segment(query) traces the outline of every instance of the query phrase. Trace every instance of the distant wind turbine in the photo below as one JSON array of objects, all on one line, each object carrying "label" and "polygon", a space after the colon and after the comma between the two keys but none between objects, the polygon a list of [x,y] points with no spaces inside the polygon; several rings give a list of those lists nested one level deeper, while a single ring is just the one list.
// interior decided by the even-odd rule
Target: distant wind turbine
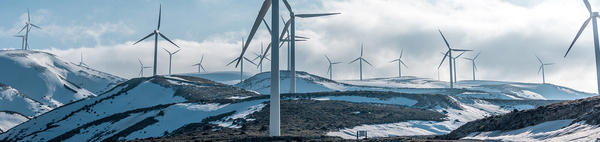
[{"label": "distant wind turbine", "polygon": [[29,48],[28,40],[29,34],[29,33],[33,26],[34,27],[40,29],[41,29],[40,27],[32,23],[31,22],[30,13],[28,8],[27,11],[27,23],[26,21],[25,26],[17,33],[21,33],[24,29],[26,31],[25,34],[25,41],[24,50],[30,49]]},{"label": "distant wind turbine", "polygon": [[[264,58],[270,61],[271,60],[267,57],[269,56],[267,55],[263,57],[262,53],[264,52],[263,49],[263,45],[261,42],[261,49],[259,53],[255,53],[256,57],[253,59],[252,60],[252,61],[256,61],[257,59]],[[259,62],[257,67],[258,67],[261,73],[263,72],[263,66],[262,62]]]},{"label": "distant wind turbine", "polygon": [[361,52],[360,57],[359,57],[356,59],[350,62],[349,64],[354,62],[358,60],[361,60],[359,61],[360,73],[360,80],[363,80],[363,67],[362,63],[363,61],[368,64],[372,66],[373,66],[372,64],[367,61],[367,60],[363,58],[363,47],[364,47],[362,43],[361,46]]},{"label": "distant wind turbine", "polygon": [[[240,82],[242,82],[244,80],[243,75],[243,67],[244,67],[243,65],[244,61],[242,60],[245,60],[253,64],[253,65],[258,66],[258,65],[249,59],[243,56],[242,56],[240,57],[239,57],[233,60],[227,64],[227,66],[235,62],[240,62]],[[242,39],[242,49],[244,45],[244,39]]]},{"label": "distant wind turbine", "polygon": [[449,50],[445,53],[443,58],[439,66],[438,65],[438,69],[440,68],[447,56],[449,59],[449,65],[450,81],[449,79],[450,84],[450,88],[453,88],[453,70],[452,51],[473,51],[471,50],[459,49],[455,49],[451,48],[448,42],[445,37],[441,31],[442,30],[438,30],[444,41],[448,49]]},{"label": "distant wind turbine", "polygon": [[153,67],[150,67],[144,66],[140,59],[138,57],[138,59],[140,66],[140,72],[139,73],[140,77],[143,77],[144,75],[144,69],[151,68]]},{"label": "distant wind turbine", "polygon": [[592,22],[593,30],[593,34],[595,54],[596,63],[597,79],[597,86],[598,94],[600,94],[600,49],[597,25],[597,19],[599,16],[598,12],[592,12],[592,10],[590,4],[588,0],[584,0],[584,3],[590,16],[583,24],[581,28],[579,30],[575,37],[564,56],[566,59],[566,57],[573,46],[583,31],[589,23],[590,19]]},{"label": "distant wind turbine", "polygon": [[156,30],[155,30],[151,33],[143,38],[139,40],[132,45],[134,45],[146,39],[151,36],[154,36],[155,38],[154,56],[153,69],[153,76],[157,74],[157,58],[158,40],[158,36],[162,36],[161,37],[169,42],[179,48],[179,46],[173,42],[159,31],[161,22],[161,5],[159,5],[159,6],[158,25]]},{"label": "distant wind turbine", "polygon": [[407,68],[409,67],[403,62],[401,58],[402,58],[403,54],[403,50],[402,48],[400,55],[397,59],[391,61],[390,63],[397,62],[398,62],[398,77],[401,78],[402,76],[401,67],[402,65],[406,67]]},{"label": "distant wind turbine", "polygon": [[172,67],[171,69],[172,65],[171,67],[172,63],[172,56],[179,52],[181,49],[179,49],[173,52],[171,52],[164,48],[161,48],[169,54],[169,75],[171,75],[171,71]]},{"label": "distant wind turbine", "polygon": [[544,63],[537,55],[536,57],[540,64],[540,67],[538,71],[538,75],[539,74],[541,70],[542,74],[542,76],[543,84],[547,84],[545,82],[545,66],[548,65],[552,65],[555,63]]},{"label": "distant wind turbine", "polygon": [[88,67],[88,65],[84,63],[83,58],[83,52],[81,52],[80,55],[80,59],[79,66],[81,66],[84,67],[82,66]]},{"label": "distant wind turbine", "polygon": [[202,66],[204,55],[202,55],[201,61],[198,63],[191,66],[198,66],[198,73],[199,73],[203,70],[205,72],[206,72],[205,68]]},{"label": "distant wind turbine", "polygon": [[330,80],[334,80],[332,79],[333,65],[343,63],[341,62],[335,62],[331,61],[329,57],[326,55],[325,56],[329,64],[328,68],[329,78]]},{"label": "distant wind turbine", "polygon": [[467,58],[465,56],[464,59],[469,60],[472,62],[472,68],[473,80],[476,80],[475,73],[477,69],[476,63],[475,65],[476,60],[480,54],[479,52],[475,57],[471,58]]},{"label": "distant wind turbine", "polygon": [[14,35],[14,37],[20,37],[22,40],[22,45],[21,50],[25,50],[25,35]]}]

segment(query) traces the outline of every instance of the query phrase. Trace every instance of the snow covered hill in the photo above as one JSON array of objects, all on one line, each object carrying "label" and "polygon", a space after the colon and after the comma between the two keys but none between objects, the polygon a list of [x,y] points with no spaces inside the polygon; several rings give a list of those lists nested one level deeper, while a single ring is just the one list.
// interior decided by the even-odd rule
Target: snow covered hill
[{"label": "snow covered hill", "polygon": [[1,133],[8,130],[13,127],[19,124],[29,120],[29,117],[28,117],[16,112],[6,111],[0,111],[0,133]]},{"label": "snow covered hill", "polygon": [[[447,82],[409,76],[400,78],[381,78],[367,79],[362,81],[356,80],[346,80],[339,82],[331,80],[304,72],[299,71],[297,74],[297,93],[336,91],[389,91],[407,93],[424,94],[442,94],[454,96],[489,99],[524,100],[571,100],[595,96],[595,94],[587,93],[560,86],[549,84],[522,83],[514,82],[490,81],[459,81],[456,85],[455,89],[450,89]],[[253,90],[263,94],[269,94],[270,90],[270,72],[265,72],[256,75],[234,86],[249,90]],[[281,71],[281,77],[280,84],[282,93],[289,93],[289,72],[285,71]]]},{"label": "snow covered hill", "polygon": [[0,141],[6,140],[11,141],[17,140],[34,141],[97,141],[106,140],[111,141],[162,136],[166,133],[171,132],[185,125],[192,123],[202,123],[204,118],[230,112],[235,112],[233,117],[243,117],[253,111],[247,109],[251,106],[261,107],[264,100],[247,101],[238,103],[242,99],[254,96],[259,96],[258,94],[222,84],[199,78],[182,76],[158,76],[149,78],[135,78],[123,83],[96,97],[85,98],[81,100],[55,109],[19,125],[0,135]]},{"label": "snow covered hill", "polygon": [[[0,111],[11,112],[18,113],[18,114],[26,116],[30,118],[46,112],[52,109],[51,108],[36,101],[21,93],[17,90],[9,86],[0,83]],[[0,125],[2,125],[1,123],[0,121]]]},{"label": "snow covered hill", "polygon": [[[240,72],[238,71],[221,71],[219,72],[197,73],[193,73],[177,74],[179,75],[186,76],[190,76],[202,78],[211,80],[217,82],[225,84],[232,85],[240,82]],[[252,76],[252,74],[248,73],[244,73],[243,76],[246,79]]]},{"label": "snow covered hill", "polygon": [[600,103],[600,97],[591,97],[589,98],[562,102],[540,107],[534,109],[521,111],[515,111],[502,115],[494,116],[470,122],[453,131],[442,138],[457,139],[461,138],[464,139],[490,140],[497,141],[596,141],[600,136],[600,111],[597,110]]},{"label": "snow covered hill", "polygon": [[118,83],[124,81],[122,78],[88,68],[76,65],[72,63],[64,61],[52,54],[38,51],[18,50],[2,50],[0,53],[0,64],[3,68],[0,71],[0,83],[6,84],[18,90],[22,93],[26,95],[31,99],[36,101],[51,108],[55,108],[68,103],[100,93],[115,86]]}]

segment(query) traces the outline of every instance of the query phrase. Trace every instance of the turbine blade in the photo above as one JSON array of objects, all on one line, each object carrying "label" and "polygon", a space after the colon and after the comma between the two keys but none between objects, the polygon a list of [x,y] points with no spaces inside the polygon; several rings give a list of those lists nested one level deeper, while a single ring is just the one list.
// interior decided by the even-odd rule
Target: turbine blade
[{"label": "turbine blade", "polygon": [[257,64],[245,57],[244,58],[245,60],[255,65],[255,66],[259,66]]},{"label": "turbine blade", "polygon": [[325,16],[333,15],[342,14],[340,13],[319,13],[315,14],[298,14],[294,15],[297,17],[304,18],[316,17]]},{"label": "turbine blade", "polygon": [[589,23],[589,21],[594,17],[591,17],[589,18],[585,21],[580,29],[573,40],[567,51],[564,56],[565,57],[566,57],[573,46],[581,34],[585,29],[586,27]]},{"label": "turbine blade", "polygon": [[290,14],[293,14],[292,8],[291,7],[287,0],[283,0],[283,2],[288,10]]},{"label": "turbine blade", "polygon": [[158,33],[161,37],[174,45],[179,48],[181,48],[179,46],[165,36],[161,33]]},{"label": "turbine blade", "polygon": [[464,54],[466,52],[462,52],[462,53],[455,57],[453,58],[458,58]]},{"label": "turbine blade", "polygon": [[[239,60],[239,57],[235,59],[228,63],[226,66],[228,66],[233,63]],[[235,66],[236,68],[238,67],[236,66]]]},{"label": "turbine blade", "polygon": [[331,63],[334,64],[339,64],[343,62],[333,62],[335,63]]},{"label": "turbine blade", "polygon": [[389,62],[391,63],[399,61],[399,59],[396,59],[391,61]]},{"label": "turbine blade", "polygon": [[206,72],[205,68],[201,65],[199,65],[204,72]]},{"label": "turbine blade", "polygon": [[444,56],[441,62],[438,67],[438,69],[439,69],[445,60],[448,55],[448,54],[450,51],[448,51],[448,52],[447,51],[445,55],[444,53]]},{"label": "turbine blade", "polygon": [[30,25],[36,28],[41,29],[42,29],[42,28],[34,24],[29,23],[31,24]]},{"label": "turbine blade", "polygon": [[363,58],[361,58],[364,62],[374,67],[374,66],[365,59]]},{"label": "turbine blade", "polygon": [[409,67],[401,60],[398,61],[407,68]]},{"label": "turbine blade", "polygon": [[589,13],[591,14],[592,12],[590,4],[588,0],[583,0],[586,7]]},{"label": "turbine blade", "polygon": [[18,33],[22,32],[28,25],[27,23]]},{"label": "turbine blade", "polygon": [[399,59],[402,57],[403,53],[403,49],[401,49],[401,51]]},{"label": "turbine blade", "polygon": [[541,63],[539,64],[544,64],[540,58],[536,55],[537,60]]},{"label": "turbine blade", "polygon": [[544,63],[546,64],[542,64],[545,65],[553,65],[555,63]]},{"label": "turbine blade", "polygon": [[332,63],[330,59],[330,57],[329,59],[327,55],[325,55],[325,56],[329,63]]},{"label": "turbine blade", "polygon": [[264,18],[262,19],[264,20],[262,20],[266,27],[269,32],[270,35],[271,33],[271,28],[270,27]]},{"label": "turbine blade", "polygon": [[356,59],[348,63],[350,64],[362,58],[360,58],[360,57]]},{"label": "turbine blade", "polygon": [[161,48],[168,53],[170,56],[171,54],[171,52],[164,48]]},{"label": "turbine blade", "polygon": [[480,52],[472,59],[474,60],[478,58],[481,52]]},{"label": "turbine blade", "polygon": [[151,36],[155,34],[153,31],[152,33],[151,33],[143,38],[132,44],[134,45],[142,41]]},{"label": "turbine blade", "polygon": [[143,65],[140,59],[138,57],[138,60],[141,66],[143,67]]},{"label": "turbine blade", "polygon": [[473,60],[474,59],[463,57],[463,59],[469,60]]},{"label": "turbine blade", "polygon": [[475,63],[474,65],[474,69],[477,70],[479,69],[477,67]]},{"label": "turbine blade", "polygon": [[174,52],[171,54],[173,55],[179,52],[181,49],[179,49]]},{"label": "turbine blade", "polygon": [[[271,1],[273,0],[265,0],[262,5],[260,10],[259,11],[257,18],[256,18],[248,37],[247,36],[247,40],[244,45],[241,53],[239,57],[243,57],[243,56],[245,53],[259,26],[260,26],[261,20],[264,20],[264,18],[267,12],[271,6]],[[238,61],[235,66],[237,67],[239,65],[239,61]]]},{"label": "turbine blade", "polygon": [[540,65],[540,67],[538,71],[538,75],[542,69],[543,65]]},{"label": "turbine blade", "polygon": [[159,6],[159,15],[157,16],[159,16],[158,20],[158,24],[157,29],[158,31],[160,29],[161,19],[161,9],[162,7],[160,3]]},{"label": "turbine blade", "polygon": [[452,49],[452,51],[463,51],[464,52],[468,51],[472,51],[474,50],[462,49]]},{"label": "turbine blade", "polygon": [[201,65],[203,61],[204,55],[202,55],[201,60],[199,64]]},{"label": "turbine blade", "polygon": [[447,46],[448,49],[451,49],[449,44],[447,40],[441,31],[441,30],[438,29],[438,30],[444,41]]},{"label": "turbine blade", "polygon": [[302,36],[295,35],[295,38],[306,39],[310,39],[310,38]]}]

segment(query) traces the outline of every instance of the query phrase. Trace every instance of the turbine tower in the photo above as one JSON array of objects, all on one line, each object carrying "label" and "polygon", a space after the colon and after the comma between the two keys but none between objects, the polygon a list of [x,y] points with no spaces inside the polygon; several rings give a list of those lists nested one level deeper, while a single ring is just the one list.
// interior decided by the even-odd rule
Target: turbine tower
[{"label": "turbine tower", "polygon": [[22,45],[21,50],[25,50],[25,35],[14,35],[14,37],[20,37],[22,40]]},{"label": "turbine tower", "polygon": [[463,55],[465,52],[462,52],[462,53],[455,57],[452,57],[453,67],[454,76],[454,80],[455,84],[457,81],[457,77],[456,73],[457,74],[456,68],[457,62],[456,64],[456,59]]},{"label": "turbine tower", "polygon": [[139,73],[140,77],[143,77],[144,75],[144,69],[151,68],[153,67],[150,67],[144,66],[140,59],[138,57],[138,59],[140,66],[140,72]]},{"label": "turbine tower", "polygon": [[546,84],[545,81],[545,66],[548,65],[552,65],[555,63],[544,63],[537,55],[536,57],[540,64],[540,67],[538,71],[538,75],[539,74],[541,70],[542,74],[542,80],[543,82],[541,83]]},{"label": "turbine tower", "polygon": [[592,12],[590,4],[588,0],[583,0],[588,12],[590,16],[583,24],[581,28],[579,30],[575,37],[564,56],[566,59],[566,57],[573,46],[583,31],[589,23],[590,19],[592,21],[593,31],[593,35],[595,56],[596,62],[597,80],[598,94],[600,94],[600,51],[598,35],[597,23],[597,19],[599,16],[598,12]]},{"label": "turbine tower", "polygon": [[158,36],[159,36],[166,40],[177,47],[178,49],[179,47],[179,46],[173,42],[159,31],[161,22],[161,5],[159,5],[159,11],[158,20],[157,29],[153,31],[153,32],[146,36],[134,43],[132,44],[134,45],[146,39],[151,36],[154,36],[155,38],[154,56],[153,69],[153,76],[157,74],[157,58],[158,40]]},{"label": "turbine tower", "polygon": [[172,65],[171,67],[172,63],[172,56],[179,52],[181,49],[179,49],[173,52],[171,52],[164,48],[161,48],[169,54],[169,74],[170,76],[172,72],[171,71],[172,67],[171,69]]},{"label": "turbine tower", "polygon": [[25,30],[25,34],[24,39],[25,40],[24,49],[25,50],[29,49],[28,39],[29,35],[30,30],[31,32],[32,27],[34,27],[40,29],[41,29],[40,27],[32,23],[31,22],[30,13],[28,8],[27,11],[27,23],[26,21],[25,26],[17,33],[21,33],[24,29]]},{"label": "turbine tower", "polygon": [[459,49],[455,49],[451,48],[447,40],[441,31],[441,30],[438,29],[438,30],[444,41],[446,46],[447,46],[448,50],[444,55],[444,56],[439,66],[438,65],[438,69],[440,68],[447,56],[449,59],[449,65],[450,81],[449,79],[450,84],[450,88],[453,88],[453,70],[452,51],[473,51],[471,50]]},{"label": "turbine tower", "polygon": [[350,64],[358,60],[361,60],[359,61],[360,75],[360,79],[362,82],[363,78],[363,65],[362,63],[363,61],[368,64],[372,66],[373,66],[372,64],[367,61],[367,60],[363,58],[363,47],[364,47],[362,43],[361,45],[361,53],[359,58],[358,56],[358,58],[354,60],[349,63]]},{"label": "turbine tower", "polygon": [[402,48],[399,58],[396,59],[391,61],[390,63],[397,62],[398,62],[398,77],[400,78],[402,77],[401,68],[402,65],[406,67],[407,68],[409,67],[403,62],[401,58],[402,58],[403,53],[403,49]]},{"label": "turbine tower", "polygon": [[328,71],[329,75],[329,79],[332,80],[334,79],[332,79],[333,65],[343,63],[341,62],[332,62],[328,56],[326,54],[325,56],[329,64]]},{"label": "turbine tower", "polygon": [[198,66],[198,73],[199,73],[203,70],[205,72],[206,72],[205,68],[202,66],[204,55],[202,55],[201,61],[198,63],[191,66]]},{"label": "turbine tower", "polygon": [[[243,67],[244,67],[243,65],[244,61],[242,60],[245,60],[251,63],[256,66],[258,66],[258,65],[249,59],[243,56],[241,57],[239,57],[233,60],[226,65],[228,66],[233,63],[241,60],[240,69],[240,83],[243,82],[244,78],[243,77]],[[242,50],[244,45],[244,40],[242,37]]]},{"label": "turbine tower", "polygon": [[473,80],[476,80],[475,73],[475,72],[477,69],[477,67],[475,63],[476,60],[480,54],[479,52],[475,57],[471,58],[467,58],[465,56],[464,59],[469,60],[472,62],[472,68]]}]

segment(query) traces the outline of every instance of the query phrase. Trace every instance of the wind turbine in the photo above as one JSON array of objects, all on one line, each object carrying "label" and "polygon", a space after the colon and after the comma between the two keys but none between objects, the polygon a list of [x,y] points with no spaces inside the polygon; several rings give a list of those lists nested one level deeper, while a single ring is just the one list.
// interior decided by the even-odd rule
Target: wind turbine
[{"label": "wind turbine", "polygon": [[454,70],[453,69],[454,75],[454,81],[456,84],[457,80],[457,76],[456,74],[457,74],[456,68],[457,62],[456,64],[456,59],[463,55],[465,52],[462,52],[462,53],[455,57],[452,57],[453,66]]},{"label": "wind turbine", "polygon": [[157,29],[153,31],[153,32],[146,36],[134,43],[132,44],[134,45],[146,39],[151,36],[154,36],[155,38],[154,56],[153,69],[153,76],[157,74],[157,58],[158,40],[158,36],[159,36],[166,40],[177,47],[178,49],[179,47],[179,46],[173,42],[159,31],[160,27],[161,19],[161,5],[159,5],[159,11]]},{"label": "wind turbine", "polygon": [[349,64],[354,62],[358,60],[361,60],[359,61],[360,73],[360,78],[361,82],[363,79],[363,74],[362,76],[363,71],[362,70],[363,68],[362,65],[363,67],[362,63],[363,61],[368,64],[372,66],[373,66],[372,64],[367,61],[367,60],[363,58],[363,44],[361,44],[361,52],[360,57],[359,57],[356,59],[350,62]]},{"label": "wind turbine", "polygon": [[171,68],[172,60],[172,56],[180,51],[182,49],[179,49],[173,52],[171,52],[164,48],[161,48],[169,54],[169,75],[171,75]]},{"label": "wind turbine", "polygon": [[476,80],[475,76],[475,72],[477,69],[477,67],[475,63],[476,60],[480,54],[479,52],[475,57],[471,58],[462,57],[465,58],[463,59],[470,60],[472,62],[472,66],[473,80]]},{"label": "wind turbine", "polygon": [[25,50],[29,49],[28,39],[29,33],[33,26],[34,27],[40,29],[41,29],[40,27],[32,23],[31,22],[30,13],[28,8],[27,10],[27,23],[26,21],[25,26],[17,33],[21,33],[24,29],[26,31],[25,34],[25,38],[24,36],[25,43],[24,48]]},{"label": "wind turbine", "polygon": [[542,76],[543,84],[547,84],[545,82],[545,66],[548,65],[552,65],[555,63],[544,63],[537,55],[536,57],[540,64],[540,67],[538,71],[538,75],[539,74],[541,70],[542,74]]},{"label": "wind turbine", "polygon": [[[290,89],[290,93],[295,93],[296,88],[295,61],[295,19],[296,17],[303,18],[308,18],[325,16],[341,14],[342,13],[328,13],[308,14],[295,14],[287,0],[283,0],[284,3],[289,12],[290,16],[291,25],[290,30],[290,35],[291,39],[290,44],[291,45],[290,54],[291,61],[290,62],[291,68],[290,66],[291,72]],[[284,28],[284,30],[286,29],[288,28]]]},{"label": "wind turbine", "polygon": [[450,81],[449,79],[450,84],[450,88],[453,88],[453,70],[452,51],[473,51],[471,50],[459,49],[455,49],[451,48],[448,42],[445,37],[441,31],[442,30],[438,30],[444,41],[448,49],[449,50],[445,53],[443,58],[439,66],[438,65],[438,69],[440,68],[447,56],[449,59],[449,65]]},{"label": "wind turbine", "polygon": [[138,57],[138,59],[140,66],[140,72],[139,73],[140,77],[143,77],[144,75],[144,69],[151,68],[153,67],[150,67],[144,66],[140,59]]},{"label": "wind turbine", "polygon": [[590,19],[592,21],[594,41],[594,45],[596,62],[597,80],[598,94],[600,94],[600,53],[598,35],[597,23],[597,19],[599,16],[598,12],[592,12],[590,4],[588,0],[583,0],[584,3],[590,15],[590,17],[585,21],[572,42],[564,56],[566,59],[566,57],[573,46],[583,31],[589,23]]},{"label": "wind turbine", "polygon": [[391,61],[390,63],[397,62],[398,62],[398,73],[400,79],[402,77],[401,70],[401,66],[404,65],[407,69],[408,67],[401,59],[403,54],[403,50],[402,48],[399,58],[396,59]]},{"label": "wind turbine", "polygon": [[22,45],[21,50],[25,50],[25,35],[14,35],[14,37],[20,37],[22,40]]},{"label": "wind turbine", "polygon": [[329,63],[328,71],[329,75],[329,79],[332,80],[333,80],[332,78],[332,74],[333,70],[331,69],[333,69],[333,65],[343,63],[341,62],[332,62],[328,56],[326,54],[325,56],[326,58]]},{"label": "wind turbine", "polygon": [[[258,66],[258,65],[249,59],[243,56],[241,57],[239,57],[233,60],[227,64],[227,66],[233,63],[238,61],[239,59],[241,63],[240,66],[240,83],[243,82],[244,78],[243,77],[243,67],[244,67],[243,65],[244,61],[242,60],[245,60],[251,63],[256,66]],[[244,45],[244,39],[242,39],[242,49]]]},{"label": "wind turbine", "polygon": [[205,68],[202,66],[204,55],[202,55],[201,61],[198,63],[191,66],[198,66],[198,73],[200,73],[202,69],[205,73],[206,72]]},{"label": "wind turbine", "polygon": [[87,67],[88,65],[83,62],[83,54],[81,51],[80,55],[80,59],[79,66],[83,66],[82,67],[84,66]]},{"label": "wind turbine", "polygon": [[[263,45],[261,42],[261,49],[259,53],[255,53],[256,57],[253,59],[252,60],[252,61],[256,61],[256,59],[263,58],[267,59],[267,60],[271,61],[270,60],[269,58],[265,56],[266,57],[263,57],[262,52],[263,54]],[[262,62],[260,62],[257,67],[259,67],[261,74],[263,71],[263,66]]]},{"label": "wind turbine", "polygon": [[[269,136],[281,136],[280,125],[280,87],[279,56],[279,47],[275,48],[271,48],[271,78],[270,103],[269,126]],[[279,0],[265,0],[262,5],[257,17],[255,20],[246,42],[239,57],[239,59],[243,58],[244,55],[262,20],[264,21],[264,17],[272,4],[271,17],[271,22],[273,30],[270,31],[271,38],[271,42],[267,48],[267,52],[273,43],[273,45],[279,45],[280,41],[283,37],[280,36],[278,31],[279,27]],[[242,60],[237,60],[236,66],[238,66]],[[283,36],[286,31],[287,30],[283,30],[281,35]],[[285,25],[284,29],[288,28],[287,27],[289,22]],[[267,54],[263,54],[264,57]]]}]

